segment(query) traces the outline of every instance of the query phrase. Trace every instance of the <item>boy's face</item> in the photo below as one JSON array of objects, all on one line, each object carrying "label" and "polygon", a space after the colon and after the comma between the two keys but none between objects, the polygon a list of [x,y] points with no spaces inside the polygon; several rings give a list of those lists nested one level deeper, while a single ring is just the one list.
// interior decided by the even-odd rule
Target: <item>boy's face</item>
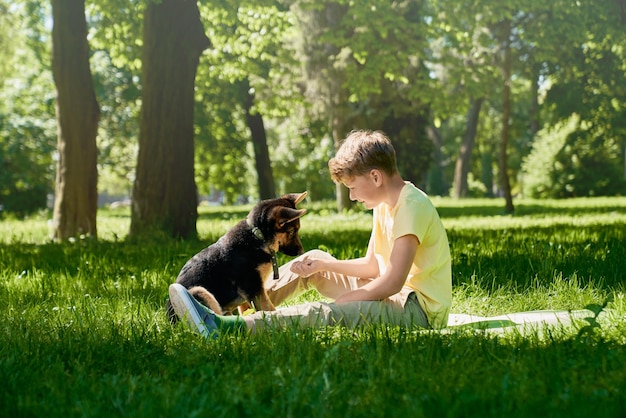
[{"label": "boy's face", "polygon": [[370,171],[370,173],[363,175],[358,175],[352,178],[343,180],[343,184],[349,189],[349,196],[351,200],[360,202],[368,209],[372,209],[378,205],[381,201],[378,193],[379,189],[377,186],[377,181]]}]

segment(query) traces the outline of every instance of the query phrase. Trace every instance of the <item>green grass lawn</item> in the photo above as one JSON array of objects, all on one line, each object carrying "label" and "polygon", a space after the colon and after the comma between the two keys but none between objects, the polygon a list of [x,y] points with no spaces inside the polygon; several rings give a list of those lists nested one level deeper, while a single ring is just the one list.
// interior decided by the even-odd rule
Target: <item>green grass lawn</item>
[{"label": "green grass lawn", "polygon": [[[551,329],[546,332],[493,334],[477,330],[420,331],[378,326],[362,329],[277,330],[260,335],[230,335],[206,342],[182,326],[170,326],[163,309],[167,288],[187,259],[220,236],[247,213],[247,207],[200,208],[199,240],[140,242],[125,239],[130,224],[128,209],[101,210],[98,215],[99,240],[80,239],[63,245],[49,242],[46,215],[24,221],[2,220],[0,224],[0,416],[66,417],[70,416],[199,417],[406,417],[470,416],[475,417],[626,417],[626,306],[624,285],[626,278],[626,198],[599,198],[556,201],[516,200],[516,215],[503,215],[501,200],[468,200],[434,199],[448,232],[453,258],[453,312],[488,316],[537,309],[576,310],[609,302],[598,317],[569,330]],[[310,211],[302,220],[301,236],[306,249],[322,248],[341,258],[364,255],[372,215],[359,211],[337,215],[328,203],[303,203]],[[311,291],[301,299],[316,300],[320,296]]]}]

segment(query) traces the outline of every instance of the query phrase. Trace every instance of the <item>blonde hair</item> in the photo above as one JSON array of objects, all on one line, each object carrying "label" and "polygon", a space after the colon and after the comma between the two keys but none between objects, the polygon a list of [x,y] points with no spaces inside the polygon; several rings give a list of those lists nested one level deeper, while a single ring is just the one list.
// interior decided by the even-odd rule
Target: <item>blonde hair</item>
[{"label": "blonde hair", "polygon": [[365,174],[374,169],[378,169],[390,176],[398,172],[395,151],[388,137],[382,131],[356,130],[350,133],[341,144],[335,156],[330,160],[328,164],[332,180],[337,183],[347,179],[351,179],[356,176]]}]

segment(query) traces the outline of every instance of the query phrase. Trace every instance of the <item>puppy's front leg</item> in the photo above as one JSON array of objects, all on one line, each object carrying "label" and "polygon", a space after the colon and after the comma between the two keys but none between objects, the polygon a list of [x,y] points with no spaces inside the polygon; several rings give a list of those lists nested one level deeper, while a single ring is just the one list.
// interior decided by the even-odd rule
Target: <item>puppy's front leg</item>
[{"label": "puppy's front leg", "polygon": [[273,304],[270,300],[264,288],[258,295],[254,297],[253,301],[254,305],[257,310],[268,311],[272,311],[277,310]]}]

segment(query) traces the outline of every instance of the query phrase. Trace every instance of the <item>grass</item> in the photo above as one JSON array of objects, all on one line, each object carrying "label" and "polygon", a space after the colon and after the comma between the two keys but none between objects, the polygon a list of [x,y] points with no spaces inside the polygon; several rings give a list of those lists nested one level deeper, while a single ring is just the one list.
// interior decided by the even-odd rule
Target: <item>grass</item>
[{"label": "grass", "polygon": [[[609,302],[596,321],[591,319],[583,332],[554,330],[544,333],[494,335],[478,331],[429,332],[379,326],[360,329],[279,330],[260,335],[228,336],[207,342],[182,327],[169,326],[163,308],[166,290],[187,258],[217,238],[248,212],[246,207],[202,208],[198,222],[199,241],[136,242],[124,239],[130,223],[127,209],[99,211],[99,240],[80,239],[66,244],[49,243],[47,219],[43,215],[24,221],[0,221],[0,382],[0,416],[67,417],[131,416],[136,417],[203,416],[360,417],[383,416],[561,417],[617,417],[626,415],[626,302],[624,295],[626,248],[626,198],[599,198],[561,201],[517,201],[517,215],[501,215],[501,201],[435,199],[450,237],[454,279],[453,312],[486,315],[540,309],[577,309]],[[363,255],[372,217],[367,212],[334,213],[327,204],[304,204],[310,210],[302,223],[302,239],[306,248],[321,247],[341,258]],[[303,299],[316,299],[320,296],[310,291]]]}]

